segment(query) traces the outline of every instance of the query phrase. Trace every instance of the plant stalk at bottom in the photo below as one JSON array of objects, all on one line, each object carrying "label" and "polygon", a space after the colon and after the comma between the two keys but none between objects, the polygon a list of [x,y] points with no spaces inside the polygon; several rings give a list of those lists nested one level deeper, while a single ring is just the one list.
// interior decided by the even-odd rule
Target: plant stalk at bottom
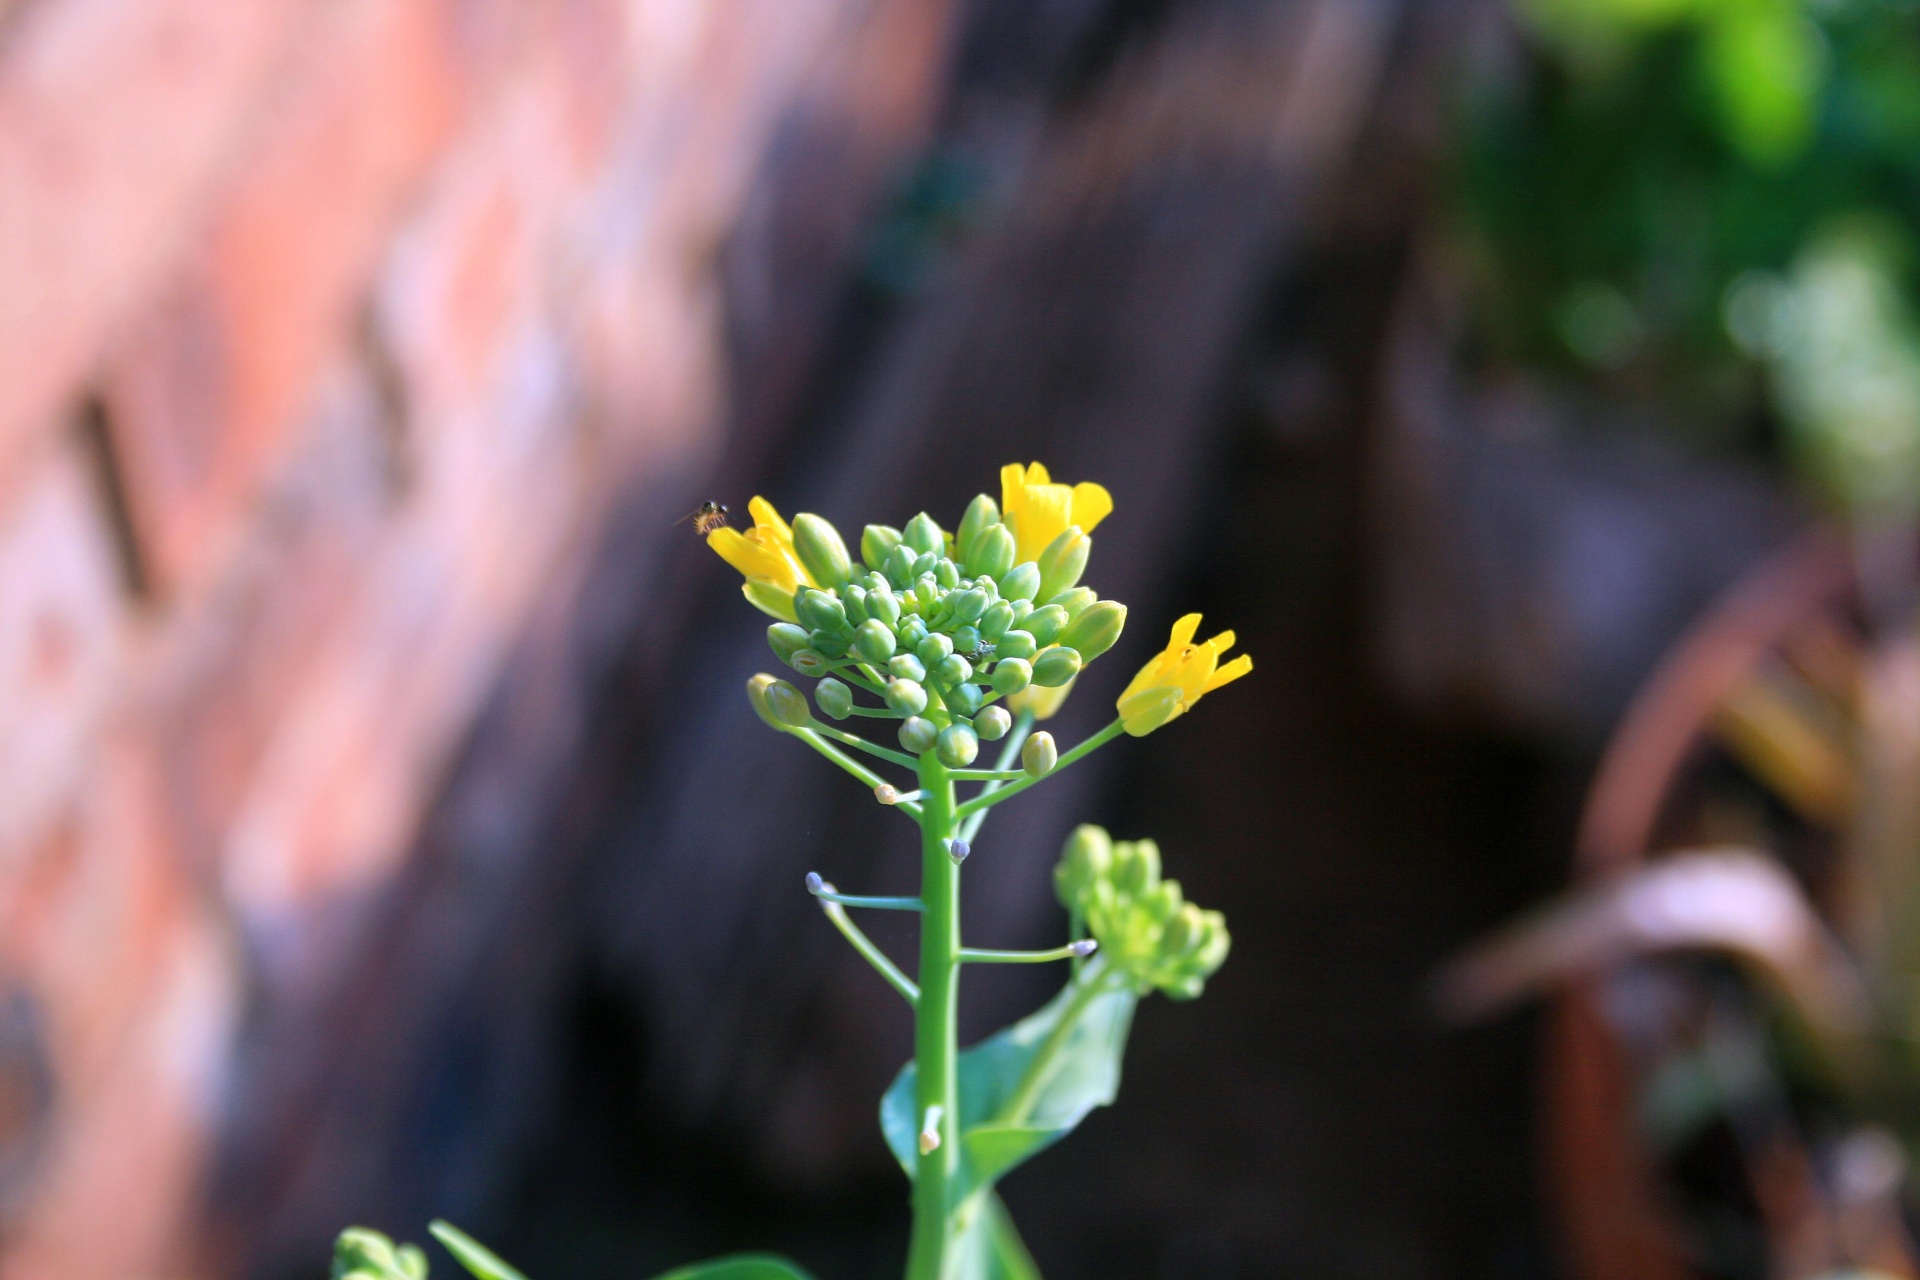
[{"label": "plant stalk at bottom", "polygon": [[918,771],[922,796],[922,900],[924,904],[915,1041],[917,1123],[939,1141],[921,1140],[912,1199],[913,1223],[905,1280],[947,1280],[950,1273],[951,1221],[958,1168],[957,1003],[960,960],[959,867],[950,852],[957,830],[953,784],[947,769],[931,751],[921,758]]}]

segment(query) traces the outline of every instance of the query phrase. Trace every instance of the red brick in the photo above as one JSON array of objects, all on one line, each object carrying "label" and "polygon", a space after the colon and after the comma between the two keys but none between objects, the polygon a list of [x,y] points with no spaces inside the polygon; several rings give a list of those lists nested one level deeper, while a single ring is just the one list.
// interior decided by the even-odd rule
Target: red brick
[{"label": "red brick", "polygon": [[136,523],[151,570],[164,585],[193,577],[246,510],[307,404],[320,369],[353,337],[359,303],[393,223],[450,129],[460,92],[448,15],[443,0],[351,0],[330,10],[316,28],[249,145],[249,157],[222,198],[191,268],[148,315],[112,366],[105,385]]},{"label": "red brick", "polygon": [[280,60],[307,0],[60,0],[29,5],[15,17],[0,55],[0,250],[0,437],[0,478],[6,477],[87,374],[111,331],[147,293],[185,244],[192,217],[256,97]]}]

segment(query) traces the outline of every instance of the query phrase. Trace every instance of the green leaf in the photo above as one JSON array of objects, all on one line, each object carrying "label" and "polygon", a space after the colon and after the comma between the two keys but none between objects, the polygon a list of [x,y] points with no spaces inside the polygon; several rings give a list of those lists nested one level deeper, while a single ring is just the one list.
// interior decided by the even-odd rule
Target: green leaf
[{"label": "green leaf", "polygon": [[[1047,1006],[960,1054],[957,1058],[961,1168],[956,1192],[961,1198],[992,1185],[999,1177],[1070,1132],[1093,1108],[1111,1103],[1117,1094],[1121,1061],[1137,996],[1098,961],[1088,965]],[[884,1137],[910,1178],[915,1174],[918,1131],[914,1064],[907,1064],[883,1098],[880,1118]]]},{"label": "green leaf", "polygon": [[435,1220],[429,1224],[429,1230],[463,1267],[479,1280],[525,1280],[523,1274],[466,1234],[445,1221]]},{"label": "green leaf", "polygon": [[790,1262],[771,1255],[741,1254],[681,1268],[660,1276],[656,1280],[810,1280],[808,1274]]},{"label": "green leaf", "polygon": [[1042,1280],[1040,1273],[1013,1224],[1004,1204],[994,1190],[977,1192],[974,1201],[961,1211],[960,1237],[957,1242],[958,1280]]}]

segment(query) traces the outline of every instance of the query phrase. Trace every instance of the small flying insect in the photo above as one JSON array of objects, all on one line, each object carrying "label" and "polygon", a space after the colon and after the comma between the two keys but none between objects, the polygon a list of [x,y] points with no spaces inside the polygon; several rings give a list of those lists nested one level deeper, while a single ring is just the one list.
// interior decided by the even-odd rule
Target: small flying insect
[{"label": "small flying insect", "polygon": [[697,535],[703,538],[720,528],[727,526],[729,513],[728,506],[711,501],[705,501],[696,510],[675,523],[692,522]]}]

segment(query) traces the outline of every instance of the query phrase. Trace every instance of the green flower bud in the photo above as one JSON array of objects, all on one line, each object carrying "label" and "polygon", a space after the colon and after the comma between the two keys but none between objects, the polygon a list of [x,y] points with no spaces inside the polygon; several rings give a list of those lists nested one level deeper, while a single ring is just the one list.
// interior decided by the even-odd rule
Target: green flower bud
[{"label": "green flower bud", "polygon": [[1042,777],[1051,772],[1056,765],[1058,757],[1057,748],[1050,733],[1042,731],[1031,735],[1023,746],[1021,756],[1023,770],[1032,777]]},{"label": "green flower bud", "polygon": [[870,524],[864,528],[861,540],[862,560],[870,570],[882,570],[893,550],[901,541],[901,531],[890,526]]},{"label": "green flower bud", "polygon": [[771,727],[784,732],[787,727],[775,717],[767,701],[766,695],[767,689],[777,682],[777,678],[769,674],[761,673],[752,677],[747,683],[747,692],[752,706],[758,716]]},{"label": "green flower bud", "polygon": [[791,665],[794,652],[808,644],[808,634],[806,630],[792,623],[777,623],[769,626],[767,634],[769,644],[776,656],[784,663]]},{"label": "green flower bud", "polygon": [[870,617],[867,602],[868,593],[864,587],[855,583],[851,583],[841,588],[841,598],[849,620],[856,628]]},{"label": "green flower bud", "polygon": [[1113,845],[1107,830],[1092,824],[1082,824],[1069,835],[1054,871],[1054,881],[1058,900],[1068,909],[1084,912],[1086,900],[1096,883],[1106,878],[1110,871],[1113,858]]},{"label": "green flower bud", "polygon": [[418,1247],[410,1244],[397,1245],[384,1234],[363,1228],[347,1228],[336,1239],[331,1275],[334,1280],[426,1280],[428,1269],[427,1257]]},{"label": "green flower bud", "polygon": [[916,682],[923,682],[926,676],[926,668],[920,659],[914,654],[904,653],[896,655],[889,660],[887,665],[890,674],[895,677]]},{"label": "green flower bud", "polygon": [[806,698],[796,686],[784,680],[774,680],[763,692],[766,707],[776,721],[791,727],[805,727],[812,719]]},{"label": "green flower bud", "polygon": [[847,582],[852,572],[851,560],[841,536],[831,523],[816,515],[802,512],[796,515],[792,523],[794,552],[815,582],[825,586],[838,588]]},{"label": "green flower bud", "polygon": [[916,554],[939,554],[945,551],[945,536],[939,525],[926,513],[922,512],[916,515],[906,526],[901,537],[902,544],[911,547]]},{"label": "green flower bud", "polygon": [[1058,687],[1064,685],[1078,674],[1082,664],[1080,654],[1074,649],[1061,646],[1055,646],[1041,652],[1033,662],[1032,677],[1033,683],[1042,687]]},{"label": "green flower bud", "polygon": [[1149,839],[1117,843],[1114,849],[1114,867],[1111,879],[1116,891],[1124,896],[1137,899],[1152,891],[1160,883],[1161,861],[1157,843]]},{"label": "green flower bud", "polygon": [[977,684],[963,682],[955,685],[945,694],[945,701],[950,711],[959,716],[971,717],[982,708],[983,693]]},{"label": "green flower bud", "polygon": [[967,655],[974,654],[980,645],[981,637],[977,627],[972,625],[962,625],[950,632],[955,652]]},{"label": "green flower bud", "polygon": [[990,606],[1000,600],[999,592],[994,577],[982,575],[973,580],[973,586],[986,594]]},{"label": "green flower bud", "polygon": [[992,705],[983,708],[973,715],[973,723],[976,734],[982,741],[996,741],[1004,737],[1011,727],[1012,717],[1002,706]]},{"label": "green flower bud", "polygon": [[884,697],[889,709],[903,716],[916,716],[926,708],[928,696],[924,687],[919,682],[903,678],[894,678],[887,683]]},{"label": "green flower bud", "polygon": [[1086,587],[1075,587],[1052,597],[1047,603],[1058,605],[1064,609],[1070,626],[1088,608],[1098,601],[1097,593],[1093,589]]},{"label": "green flower bud", "polygon": [[1050,599],[1075,585],[1084,571],[1091,551],[1091,540],[1078,525],[1072,525],[1059,535],[1039,556],[1040,585],[1036,598]]},{"label": "green flower bud", "polygon": [[915,653],[930,670],[953,652],[953,645],[949,637],[936,633],[930,633],[915,645]]},{"label": "green flower bud", "polygon": [[914,570],[917,590],[923,600],[938,598],[939,583],[933,572],[940,558],[937,554],[928,552],[920,555],[915,559]]},{"label": "green flower bud", "polygon": [[995,643],[1011,628],[1013,620],[1013,609],[1009,603],[1002,601],[991,606],[981,618],[978,625],[980,638],[990,643]]},{"label": "green flower bud", "polygon": [[1100,601],[1080,613],[1060,635],[1060,643],[1079,652],[1083,662],[1091,662],[1109,650],[1118,639],[1124,627],[1127,611],[1124,605],[1114,601]]},{"label": "green flower bud", "polygon": [[855,629],[853,647],[864,661],[876,665],[886,663],[893,656],[897,638],[885,624],[876,619],[868,619]]},{"label": "green flower bud", "polygon": [[834,677],[825,677],[818,682],[814,691],[815,702],[823,713],[833,720],[844,720],[850,715],[853,704],[852,691],[846,684]]},{"label": "green flower bud", "polygon": [[795,608],[799,622],[811,630],[820,630],[836,633],[847,628],[848,624],[844,607],[836,597],[823,591],[803,587],[796,593]]},{"label": "green flower bud", "polygon": [[1164,924],[1173,918],[1185,903],[1178,880],[1165,879],[1141,897],[1139,906],[1147,918],[1157,924]]},{"label": "green flower bud", "polygon": [[1032,667],[1026,660],[1018,658],[1003,658],[996,663],[990,681],[992,688],[997,692],[1004,695],[1015,694],[1026,688],[1032,682]]},{"label": "green flower bud", "polygon": [[890,628],[897,626],[902,614],[900,602],[891,589],[883,580],[881,584],[870,589],[866,595],[865,606],[870,618],[879,620]]},{"label": "green flower bud", "polygon": [[963,768],[971,764],[978,755],[979,741],[974,729],[967,725],[955,723],[940,731],[937,738],[937,748],[940,759],[950,767]]},{"label": "green flower bud", "polygon": [[847,655],[850,639],[847,633],[816,630],[809,634],[809,646],[819,653],[829,658],[840,658]]},{"label": "green flower bud", "polygon": [[1206,928],[1199,907],[1190,903],[1184,905],[1165,922],[1160,942],[1160,952],[1162,960],[1175,963],[1187,960],[1205,936]]},{"label": "green flower bud", "polygon": [[1037,652],[1039,647],[1033,635],[1025,630],[1010,630],[1002,635],[996,643],[996,657],[1003,659],[1031,659]]},{"label": "green flower bud", "polygon": [[918,553],[903,542],[895,546],[884,561],[884,572],[891,586],[896,590],[904,590],[911,586],[916,576],[915,565]]},{"label": "green flower bud", "polygon": [[1032,612],[1021,627],[1032,636],[1037,645],[1043,646],[1053,643],[1068,624],[1067,610],[1058,604],[1049,604]]},{"label": "green flower bud", "polygon": [[996,524],[981,532],[972,544],[965,558],[968,570],[977,576],[985,575],[997,580],[1012,569],[1015,552],[1015,540],[1011,531],[1001,524]]},{"label": "green flower bud", "polygon": [[905,616],[898,625],[897,630],[901,645],[908,648],[916,648],[929,634],[923,619],[916,616]]},{"label": "green flower bud", "polygon": [[964,562],[973,568],[974,558],[972,549],[978,536],[986,529],[1000,526],[1001,517],[997,504],[989,495],[979,494],[969,505],[955,533],[955,546]]},{"label": "green flower bud", "polygon": [[954,590],[959,584],[959,570],[952,560],[943,556],[937,559],[933,570],[935,579],[942,588],[948,591]]},{"label": "green flower bud", "polygon": [[963,624],[973,623],[980,619],[987,610],[989,603],[985,592],[975,588],[956,592],[948,598],[954,621]]},{"label": "green flower bud", "polygon": [[930,669],[930,675],[934,682],[943,687],[955,686],[970,679],[972,675],[972,664],[964,657],[957,653],[952,653],[937,661]]},{"label": "green flower bud", "polygon": [[1036,606],[1030,599],[1009,599],[1008,602],[1013,611],[1013,626],[1020,627],[1031,614]]},{"label": "green flower bud", "polygon": [[934,747],[939,731],[931,721],[918,716],[913,716],[903,721],[899,730],[899,741],[905,750],[915,755],[919,755]]},{"label": "green flower bud", "polygon": [[828,675],[832,668],[826,657],[814,649],[804,648],[796,651],[789,660],[790,665],[803,676],[814,677],[822,677]]},{"label": "green flower bud", "polygon": [[1004,599],[1031,601],[1037,596],[1041,581],[1041,571],[1036,563],[1030,561],[1015,566],[1003,574],[994,575]]}]

